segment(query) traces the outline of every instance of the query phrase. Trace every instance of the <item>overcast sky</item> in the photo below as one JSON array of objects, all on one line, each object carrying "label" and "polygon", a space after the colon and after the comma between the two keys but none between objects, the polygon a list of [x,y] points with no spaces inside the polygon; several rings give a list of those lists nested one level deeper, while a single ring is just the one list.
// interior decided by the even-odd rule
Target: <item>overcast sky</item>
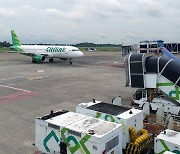
[{"label": "overcast sky", "polygon": [[22,43],[58,43],[73,44],[82,42],[105,43],[114,43],[118,44],[123,43],[125,44],[136,43],[143,40],[153,40],[162,39],[166,42],[180,42],[180,0],[0,0],[0,41],[7,41],[11,42],[10,30],[14,29]]}]

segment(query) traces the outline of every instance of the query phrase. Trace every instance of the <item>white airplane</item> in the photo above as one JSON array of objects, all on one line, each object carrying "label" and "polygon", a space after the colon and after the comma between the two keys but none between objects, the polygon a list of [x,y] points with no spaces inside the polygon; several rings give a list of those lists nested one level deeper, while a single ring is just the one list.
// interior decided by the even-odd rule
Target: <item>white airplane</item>
[{"label": "white airplane", "polygon": [[47,58],[48,58],[50,63],[51,63],[55,60],[52,58],[60,58],[58,59],[69,61],[70,64],[72,64],[72,63],[71,59],[73,58],[82,57],[83,55],[83,54],[77,47],[71,46],[63,46],[45,45],[22,45],[17,36],[14,30],[11,31],[12,39],[13,46],[9,47],[13,50],[19,53],[27,56],[31,56],[32,58],[32,63],[35,63],[42,62]]}]

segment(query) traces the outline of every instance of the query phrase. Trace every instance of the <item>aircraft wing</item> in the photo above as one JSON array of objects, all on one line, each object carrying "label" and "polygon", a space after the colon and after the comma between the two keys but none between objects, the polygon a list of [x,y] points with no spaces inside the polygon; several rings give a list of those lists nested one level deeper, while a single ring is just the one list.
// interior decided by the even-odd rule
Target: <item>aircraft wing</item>
[{"label": "aircraft wing", "polygon": [[29,53],[25,52],[27,53],[19,53],[27,56],[31,56],[32,57],[36,55],[42,55],[46,57],[49,55],[46,53],[40,53],[42,54],[38,53]]}]

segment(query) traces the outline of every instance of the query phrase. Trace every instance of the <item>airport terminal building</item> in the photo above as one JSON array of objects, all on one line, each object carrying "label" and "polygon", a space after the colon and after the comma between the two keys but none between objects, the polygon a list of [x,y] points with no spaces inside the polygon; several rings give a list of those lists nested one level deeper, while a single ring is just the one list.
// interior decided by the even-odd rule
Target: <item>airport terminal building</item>
[{"label": "airport terminal building", "polygon": [[[160,49],[158,47],[158,40],[156,41],[142,41],[138,44],[130,45],[122,45],[121,52],[122,50],[122,55],[124,56],[130,53],[145,53],[156,52],[160,52]],[[164,47],[168,49],[167,50],[171,51],[173,53],[180,53],[180,43],[164,43]]]}]

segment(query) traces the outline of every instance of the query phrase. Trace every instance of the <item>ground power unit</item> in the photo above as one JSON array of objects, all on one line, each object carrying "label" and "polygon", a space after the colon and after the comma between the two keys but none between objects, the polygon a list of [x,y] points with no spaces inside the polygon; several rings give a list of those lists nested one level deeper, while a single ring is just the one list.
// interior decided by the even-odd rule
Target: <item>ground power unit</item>
[{"label": "ground power unit", "polygon": [[107,121],[114,122],[120,124],[122,124],[123,128],[122,147],[124,149],[126,148],[126,144],[129,143],[130,143],[130,137],[129,130],[130,126],[134,128],[136,132],[143,128],[143,111],[141,110],[130,108],[114,105],[109,103],[105,103],[100,101],[93,101],[95,102],[83,103],[82,103],[76,106],[76,112],[82,114],[93,117]]},{"label": "ground power unit", "polygon": [[154,140],[154,149],[155,153],[159,154],[162,153],[171,153],[180,154],[180,132],[175,131],[168,129],[165,130],[158,135]]},{"label": "ground power unit", "polygon": [[122,125],[114,123],[91,117],[86,116],[78,113],[63,111],[56,112],[50,112],[52,113],[35,119],[35,146],[37,150],[43,153],[47,153],[76,154],[122,154]]}]

